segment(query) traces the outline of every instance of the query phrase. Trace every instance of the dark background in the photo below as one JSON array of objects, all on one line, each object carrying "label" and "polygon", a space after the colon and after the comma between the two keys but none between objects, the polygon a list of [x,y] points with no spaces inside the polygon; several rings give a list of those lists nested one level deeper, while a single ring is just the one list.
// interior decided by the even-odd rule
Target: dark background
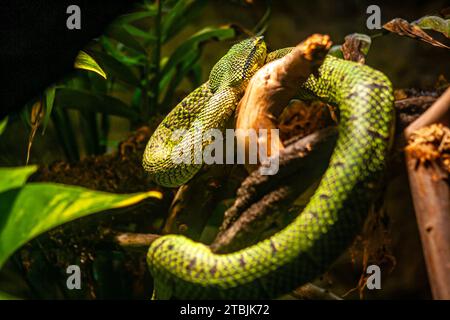
[{"label": "dark background", "polygon": [[[79,50],[93,38],[101,34],[107,25],[113,18],[129,9],[136,1],[70,0],[2,0],[0,7],[0,68],[1,72],[0,101],[1,108],[0,119],[10,110],[20,108],[33,96],[38,94],[54,81],[60,78],[72,70],[73,61]],[[69,16],[66,12],[67,7],[72,4],[80,6],[81,12],[82,30],[69,30],[66,26],[66,21]]]}]

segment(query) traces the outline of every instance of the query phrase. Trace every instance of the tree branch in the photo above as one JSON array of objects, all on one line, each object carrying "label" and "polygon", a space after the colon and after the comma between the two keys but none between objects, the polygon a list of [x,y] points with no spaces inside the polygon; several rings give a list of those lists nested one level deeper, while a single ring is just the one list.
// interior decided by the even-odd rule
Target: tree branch
[{"label": "tree branch", "polygon": [[[450,129],[442,125],[450,123],[450,88],[448,88],[440,98],[420,117],[405,129],[404,134],[409,143],[406,149],[406,161],[411,191],[424,253],[431,288],[434,299],[450,299],[450,190],[449,186],[450,152]],[[447,160],[447,168],[445,167],[444,156]]]},{"label": "tree branch", "polygon": [[287,211],[294,201],[314,183],[323,173],[326,169],[337,138],[337,128],[331,127],[316,132],[296,141],[280,152],[279,158],[280,160],[278,173],[274,176],[264,175],[258,170],[254,171],[241,185],[237,192],[237,197],[232,207],[227,210],[219,233],[211,246],[214,252],[225,253],[235,251],[257,242],[262,233],[275,223],[280,216]]},{"label": "tree branch", "polygon": [[114,242],[123,247],[129,247],[138,248],[142,247],[146,249],[145,250],[149,247],[151,243],[160,237],[160,235],[150,234],[127,233],[119,233],[113,237],[113,242]]}]

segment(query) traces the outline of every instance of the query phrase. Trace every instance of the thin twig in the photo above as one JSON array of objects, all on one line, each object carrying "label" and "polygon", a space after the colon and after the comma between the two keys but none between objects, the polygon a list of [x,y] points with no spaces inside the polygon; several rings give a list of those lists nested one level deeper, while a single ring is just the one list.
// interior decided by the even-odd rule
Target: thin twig
[{"label": "thin twig", "polygon": [[305,300],[344,300],[335,294],[334,293],[310,283],[308,283],[290,293],[290,295],[296,299]]},{"label": "thin twig", "polygon": [[412,132],[418,129],[431,124],[436,123],[442,123],[448,126],[450,125],[450,87],[441,95],[441,97],[435,101],[433,105],[424,112],[417,120],[412,123],[405,129],[404,133],[406,138],[409,138]]},{"label": "thin twig", "polygon": [[[186,184],[179,188],[173,200],[169,210],[169,214],[163,229],[163,234],[182,234],[192,239],[198,240],[217,203],[227,195],[231,197],[231,193],[227,191],[232,183],[227,179],[230,174],[231,167],[217,165],[208,168],[208,170],[200,172],[191,180]],[[236,188],[240,181],[234,184]]]},{"label": "thin twig", "polygon": [[214,252],[226,253],[241,249],[258,241],[260,235],[276,222],[279,217],[286,212],[293,202],[315,182],[319,179],[326,169],[337,138],[337,130],[334,126],[316,132],[296,141],[281,151],[279,157],[280,161],[278,173],[273,176],[264,175],[258,170],[254,171],[241,185],[237,192],[237,197],[232,207],[227,210],[219,233],[211,246]]},{"label": "thin twig", "polygon": [[121,233],[114,236],[114,242],[123,247],[141,247],[148,248],[151,244],[154,241],[160,237],[159,235],[151,234],[128,233]]}]

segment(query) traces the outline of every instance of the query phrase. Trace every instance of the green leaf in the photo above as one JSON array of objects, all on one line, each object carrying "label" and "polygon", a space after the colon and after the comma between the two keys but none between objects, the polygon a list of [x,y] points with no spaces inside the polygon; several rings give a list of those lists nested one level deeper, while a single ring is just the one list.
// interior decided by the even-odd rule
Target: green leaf
[{"label": "green leaf", "polygon": [[107,35],[111,38],[136,51],[143,54],[147,54],[145,49],[128,31],[123,28],[123,26],[115,25],[111,25],[107,32]]},{"label": "green leaf", "polygon": [[44,133],[48,125],[48,124],[51,114],[53,107],[55,95],[55,87],[53,86],[46,90],[44,94],[45,98],[45,100],[44,107],[45,107],[43,123],[43,133]]},{"label": "green leaf", "polygon": [[156,40],[156,36],[150,33],[136,27],[128,24],[124,24],[123,27],[128,33],[136,37],[138,37],[144,39],[144,44],[147,45],[148,45],[155,42]]},{"label": "green leaf", "polygon": [[192,83],[194,88],[195,88],[201,85],[202,77],[202,67],[200,61],[197,61],[192,67],[190,71],[189,78],[190,79]]},{"label": "green leaf", "polygon": [[18,188],[24,185],[31,174],[32,174],[37,170],[37,166],[31,165],[29,166],[13,168],[0,167],[0,193],[6,191],[10,189]]},{"label": "green leaf", "polygon": [[192,21],[200,12],[203,7],[207,2],[204,0],[179,0],[164,17],[162,24],[162,32],[163,42],[167,41],[174,35],[184,26],[190,21]]},{"label": "green leaf", "polygon": [[[175,69],[172,70],[175,72],[169,72],[160,84],[162,90],[167,86],[167,90],[165,94],[165,97],[162,103],[163,108],[167,108],[170,104],[172,100],[176,89],[183,79],[193,68],[196,63],[199,59],[200,55],[200,50],[193,50],[185,55],[185,59],[182,64]],[[171,80],[167,83],[165,82],[167,77]]]},{"label": "green leaf", "polygon": [[433,30],[439,32],[443,34],[448,38],[450,38],[450,19],[444,19],[440,17],[436,16],[425,16],[418,20],[411,23],[418,26],[423,29],[428,29]]},{"label": "green leaf", "polygon": [[6,128],[8,121],[8,117],[6,117],[2,120],[0,120],[0,136],[3,133]]},{"label": "green leaf", "polygon": [[99,131],[98,127],[97,114],[93,112],[82,111],[80,114],[80,126],[83,133],[82,137],[83,137],[85,149],[87,154],[92,155],[97,155],[101,154],[100,150],[99,137]]},{"label": "green leaf", "polygon": [[93,94],[87,91],[65,88],[57,88],[55,102],[59,107],[78,110],[82,111],[103,113],[123,117],[130,119],[138,119],[139,117],[138,113],[132,109],[119,99],[110,96],[97,94]]},{"label": "green leaf", "polygon": [[69,116],[67,109],[59,108],[55,108],[51,116],[57,135],[56,135],[60,145],[63,149],[68,161],[73,162],[79,161],[80,157],[80,153],[78,147],[75,131],[73,127],[72,122]]},{"label": "green leaf", "polygon": [[0,301],[3,300],[20,300],[22,299],[13,296],[7,293],[0,291]]},{"label": "green leaf", "polygon": [[139,80],[130,67],[124,64],[112,56],[101,52],[92,50],[90,52],[95,58],[101,66],[107,70],[110,75],[118,79],[134,86],[139,86]]},{"label": "green leaf", "polygon": [[202,43],[216,39],[220,41],[231,38],[235,37],[235,29],[231,26],[216,27],[218,28],[208,27],[203,29],[193,35],[184,42],[176,49],[162,69],[161,73],[163,76],[168,73],[171,69],[175,67],[186,59],[190,57],[188,53],[199,49]]},{"label": "green leaf", "polygon": [[140,106],[142,97],[143,96],[141,88],[136,88],[133,94],[132,102],[131,103],[133,109],[138,110]]},{"label": "green leaf", "polygon": [[93,58],[85,52],[84,51],[80,51],[75,60],[74,66],[75,68],[87,70],[92,71],[98,74],[104,78],[104,79],[108,78],[106,74]]},{"label": "green leaf", "polygon": [[116,48],[116,47],[108,37],[103,36],[100,38],[100,42],[107,52],[109,54],[116,59],[122,63],[128,66],[144,66],[146,63],[146,56],[143,54],[138,54],[134,56],[130,56],[126,55]]},{"label": "green leaf", "polygon": [[114,194],[86,189],[81,187],[50,183],[29,183],[19,189],[15,189],[0,193],[0,268],[11,254],[23,245],[35,237],[51,229],[76,219],[95,213],[107,210],[129,206],[148,198],[162,199],[162,193],[154,191],[132,194]]},{"label": "green leaf", "polygon": [[219,41],[235,37],[235,29],[231,26],[216,27],[218,28],[208,27],[203,29],[193,35],[180,45],[163,65],[161,72],[162,77],[159,83],[159,91],[162,92],[165,90],[165,95],[162,103],[163,107],[167,108],[171,101],[174,92],[183,79],[192,69],[199,59],[201,54],[201,47],[204,43],[214,39]]},{"label": "green leaf", "polygon": [[328,52],[329,55],[334,56],[341,59],[345,59],[344,58],[342,50],[342,45],[333,45]]},{"label": "green leaf", "polygon": [[130,23],[138,21],[144,19],[156,16],[157,12],[156,8],[148,6],[146,11],[140,11],[119,16],[114,22],[114,24],[116,24],[120,25],[126,23]]}]

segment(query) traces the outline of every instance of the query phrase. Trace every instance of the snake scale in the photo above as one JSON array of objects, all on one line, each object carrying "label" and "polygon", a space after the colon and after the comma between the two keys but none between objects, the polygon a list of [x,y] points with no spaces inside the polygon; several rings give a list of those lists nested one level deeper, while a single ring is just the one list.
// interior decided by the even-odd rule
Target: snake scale
[{"label": "snake scale", "polygon": [[[337,107],[339,112],[339,136],[329,166],[313,196],[301,214],[285,228],[267,239],[239,251],[227,254],[213,254],[207,245],[195,242],[181,235],[166,235],[152,243],[147,254],[147,262],[154,279],[154,298],[165,299],[170,297],[194,299],[273,298],[285,293],[320,275],[349,245],[360,228],[368,211],[377,184],[385,169],[385,161],[390,144],[394,117],[392,84],[384,74],[368,66],[327,55],[315,76],[311,75],[301,87],[301,93],[311,95]],[[179,185],[189,180],[199,169],[201,165],[173,164],[168,154],[183,144],[190,144],[196,141],[195,122],[200,123],[204,129],[221,127],[233,112],[251,76],[266,62],[281,57],[291,49],[283,49],[267,54],[264,41],[259,37],[245,40],[233,46],[229,51],[212,69],[209,80],[189,95],[169,113],[151,137],[144,154],[144,166],[151,174],[157,183],[167,186]],[[187,133],[177,140],[170,139],[170,135],[176,128],[188,128]]]}]

